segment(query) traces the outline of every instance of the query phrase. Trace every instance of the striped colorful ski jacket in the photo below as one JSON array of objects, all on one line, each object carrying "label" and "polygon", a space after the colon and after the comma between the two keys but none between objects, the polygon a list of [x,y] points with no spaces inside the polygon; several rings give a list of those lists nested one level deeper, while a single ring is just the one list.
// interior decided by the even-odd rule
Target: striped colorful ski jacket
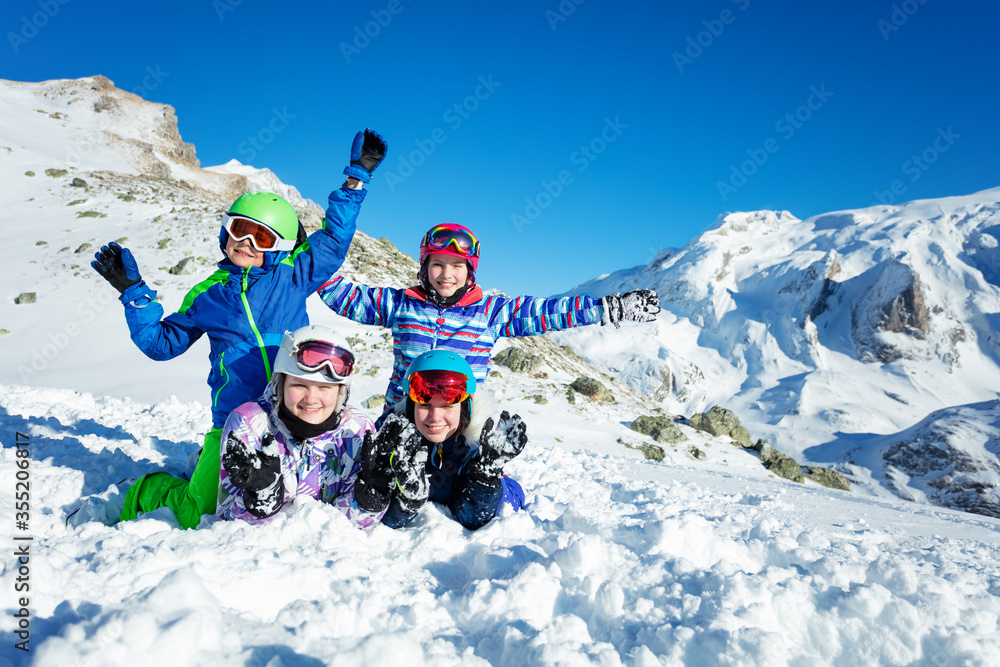
[{"label": "striped colorful ski jacket", "polygon": [[[360,471],[361,450],[365,433],[375,430],[371,420],[357,409],[345,405],[338,428],[299,442],[279,422],[273,396],[239,406],[231,413],[223,428],[221,450],[223,455],[230,437],[237,437],[254,450],[260,450],[265,436],[270,433],[278,447],[284,490],[282,507],[291,507],[296,499],[306,497],[334,505],[340,510],[359,528],[370,528],[377,523],[385,512],[371,513],[359,508],[354,498],[354,486]],[[220,499],[216,514],[226,520],[242,520],[255,524],[267,522],[275,517],[257,518],[246,510],[243,504],[243,490],[232,485],[224,468],[220,465]]]},{"label": "striped colorful ski jacket", "polygon": [[[204,334],[209,337],[211,370],[208,376],[213,428],[221,428],[230,412],[241,404],[256,400],[263,392],[271,376],[271,365],[285,333],[307,325],[306,298],[340,269],[356,229],[356,219],[367,191],[341,188],[331,194],[323,228],[311,234],[307,241],[292,251],[265,253],[265,266],[242,269],[226,259],[218,263],[218,271],[189,290],[178,311],[165,317],[152,289],[124,303],[126,317],[132,340],[141,351],[153,360],[169,360],[182,354]],[[220,244],[224,250],[226,231],[220,233]]]},{"label": "striped colorful ski jacket", "polygon": [[504,296],[486,296],[476,285],[455,305],[443,308],[430,302],[421,286],[407,289],[376,288],[349,282],[340,275],[319,289],[320,298],[337,314],[360,323],[391,328],[393,333],[394,365],[385,397],[387,407],[403,400],[401,382],[412,359],[431,349],[447,349],[463,355],[472,368],[479,384],[484,382],[489,371],[493,346],[499,337],[524,337],[601,322],[604,314],[602,302],[586,296],[546,299],[527,296],[512,298]]}]

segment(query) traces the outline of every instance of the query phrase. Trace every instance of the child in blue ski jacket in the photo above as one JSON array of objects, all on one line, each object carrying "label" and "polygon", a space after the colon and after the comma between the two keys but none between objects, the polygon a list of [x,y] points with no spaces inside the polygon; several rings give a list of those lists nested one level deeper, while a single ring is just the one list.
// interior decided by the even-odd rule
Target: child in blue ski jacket
[{"label": "child in blue ski jacket", "polygon": [[522,337],[597,323],[619,325],[620,321],[653,322],[660,309],[656,293],[650,290],[639,290],[596,299],[586,296],[556,298],[485,296],[475,280],[480,254],[480,243],[471,231],[461,225],[443,224],[432,228],[424,236],[420,245],[418,285],[407,289],[375,288],[350,282],[339,276],[319,288],[320,298],[337,314],[360,323],[391,328],[393,333],[394,365],[385,396],[386,408],[400,402],[404,395],[400,384],[411,362],[423,352],[434,349],[448,349],[463,355],[472,368],[478,383],[484,382],[488,373],[493,346],[499,337]]},{"label": "child in blue ski jacket", "polygon": [[162,472],[147,474],[129,487],[119,520],[135,519],[138,513],[171,506],[182,528],[197,527],[202,515],[215,513],[219,491],[219,459],[221,430],[231,410],[260,396],[271,378],[272,361],[286,331],[295,330],[307,324],[306,299],[342,265],[356,228],[356,219],[367,191],[362,188],[385,155],[386,144],[380,135],[370,130],[357,133],[352,145],[351,163],[343,172],[349,177],[341,188],[331,193],[323,227],[307,238],[291,205],[275,194],[254,192],[241,195],[224,215],[219,241],[224,256],[216,272],[190,290],[178,311],[166,317],[153,292],[140,277],[138,267],[129,250],[112,243],[102,248],[91,265],[120,292],[132,341],[152,360],[167,360],[182,354],[203,335],[208,335],[211,346],[208,382],[211,392],[212,429],[206,434],[198,463],[189,481]]},{"label": "child in blue ski jacket", "polygon": [[[473,376],[471,367],[460,354],[444,350],[431,350],[417,357],[410,366],[403,383],[405,399],[393,407],[376,435],[366,434],[362,457],[362,471],[354,488],[388,489],[387,493],[356,494],[359,507],[373,513],[383,512],[382,523],[395,529],[410,525],[427,500],[446,506],[456,520],[471,531],[489,523],[504,502],[517,511],[524,505],[525,495],[519,483],[503,473],[504,466],[521,453],[527,442],[526,426],[519,416],[501,412],[498,422],[488,416],[492,408]],[[411,462],[424,462],[422,475],[416,475],[409,467]]]}]

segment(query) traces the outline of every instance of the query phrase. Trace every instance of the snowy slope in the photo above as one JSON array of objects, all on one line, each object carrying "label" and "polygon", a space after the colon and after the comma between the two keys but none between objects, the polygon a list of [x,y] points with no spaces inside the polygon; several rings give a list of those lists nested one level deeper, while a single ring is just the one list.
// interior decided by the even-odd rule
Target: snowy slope
[{"label": "snowy slope", "polygon": [[[799,220],[787,212],[732,213],[680,250],[664,250],[651,264],[602,277],[568,292],[598,295],[644,287],[657,289],[664,306],[655,339],[629,332],[625,345],[613,350],[601,331],[581,330],[553,335],[556,342],[572,344],[587,360],[656,399],[669,411],[690,415],[717,404],[737,412],[754,437],[764,438],[798,459],[823,464],[837,463],[874,492],[946,504],[962,487],[935,494],[902,492],[899,483],[886,483],[889,460],[868,455],[880,436],[903,440],[903,432],[935,411],[995,399],[1000,385],[1000,341],[995,334],[1000,308],[1000,187],[971,195],[840,212]],[[981,470],[981,503],[955,503],[961,507],[992,507],[989,513],[999,514],[996,448],[970,456]],[[960,452],[966,446],[955,438],[950,445]]]},{"label": "snowy slope", "polygon": [[[122,478],[158,469],[180,473],[208,425],[205,345],[169,362],[151,362],[133,348],[114,294],[88,267],[94,246],[123,237],[169,311],[217,259],[218,216],[237,187],[285,187],[271,173],[232,163],[203,171],[178,136],[150,131],[173,113],[91,80],[0,85],[0,177],[11,186],[0,192],[0,265],[7,267],[0,317],[0,457],[5,472],[17,469],[19,432],[30,451],[30,519],[17,526],[13,482],[0,487],[4,539],[30,537],[30,655],[16,650],[18,561],[8,557],[1,566],[0,665],[133,664],[292,665],[345,664],[837,664],[990,664],[1000,647],[1000,520],[895,499],[859,457],[856,491],[841,492],[775,478],[748,451],[679,424],[689,441],[665,448],[663,462],[647,461],[636,447],[652,441],[626,428],[638,416],[656,411],[653,402],[604,376],[617,402],[568,401],[566,385],[581,374],[598,374],[545,337],[513,343],[545,360],[531,375],[498,368],[487,384],[507,408],[525,417],[531,442],[509,470],[528,490],[529,506],[470,534],[433,506],[411,530],[358,532],[331,507],[302,502],[268,525],[254,527],[208,519],[198,531],[178,531],[169,512],[158,512],[124,525],[65,527],[65,516],[85,494],[105,493]],[[572,345],[678,413],[745,391],[760,391],[733,367],[760,365],[788,392],[785,374],[808,364],[787,354],[790,337],[767,339],[768,324],[748,325],[748,338],[770,342],[755,352],[731,343],[722,291],[677,312],[681,292],[656,325],[581,329]],[[351,400],[353,404],[384,392],[392,353],[382,330],[344,322],[315,300],[308,305],[312,321],[335,325],[350,337],[360,359]],[[364,235],[364,212],[344,273],[373,284],[404,285],[415,273],[415,263],[386,242]],[[996,455],[994,407],[984,402],[974,413],[949,416],[977,436],[982,455]],[[771,403],[759,396],[760,411],[822,426],[795,396]],[[66,159],[66,148],[85,130],[94,148],[78,164]],[[929,426],[906,436],[958,443]],[[909,469],[910,487],[933,488],[931,478]],[[195,258],[194,274],[169,274],[185,256]],[[869,391],[870,409],[898,401]],[[815,406],[823,404],[815,383],[801,378]],[[115,140],[109,133],[149,143],[149,151]],[[37,302],[14,304],[14,298],[35,291]],[[629,279],[644,284],[648,269],[638,268]],[[826,366],[832,384],[843,368]]]},{"label": "snowy slope", "polygon": [[[523,512],[503,515],[476,533],[467,532],[434,505],[411,530],[359,532],[331,506],[303,502],[265,526],[209,521],[196,531],[175,530],[172,517],[154,514],[114,528],[95,523],[67,529],[63,518],[82,493],[101,492],[119,479],[160,465],[178,471],[207,423],[204,407],[173,401],[149,404],[64,390],[0,386],[0,417],[5,435],[16,430],[30,436],[32,509],[29,531],[16,531],[9,520],[0,532],[31,537],[31,655],[14,653],[13,596],[5,594],[0,633],[0,664],[64,665],[73,664],[129,665],[153,658],[177,665],[435,664],[440,665],[711,665],[993,664],[1000,646],[1000,520],[757,477],[739,465],[694,465],[680,454],[663,464],[598,453],[617,424],[595,411],[583,423],[520,398],[505,402],[527,418],[532,442],[508,470],[525,485],[530,502]],[[18,569],[5,558],[0,587],[13,592]],[[5,485],[0,500],[4,516],[14,516],[10,485]],[[5,439],[2,466],[11,471],[16,458]],[[573,434],[571,448],[551,433]]]}]

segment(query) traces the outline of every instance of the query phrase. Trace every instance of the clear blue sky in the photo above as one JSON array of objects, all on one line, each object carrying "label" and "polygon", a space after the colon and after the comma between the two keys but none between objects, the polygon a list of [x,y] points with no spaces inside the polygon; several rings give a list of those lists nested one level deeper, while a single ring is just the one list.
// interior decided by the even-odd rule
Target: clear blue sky
[{"label": "clear blue sky", "polygon": [[785,209],[799,217],[884,202],[963,194],[1000,185],[1000,48],[998,3],[942,0],[807,2],[750,0],[678,3],[591,0],[480,2],[397,0],[349,3],[266,3],[261,0],[207,0],[151,3],[39,0],[4,2],[0,8],[0,77],[24,82],[104,74],[119,87],[176,108],[183,139],[194,144],[203,167],[234,159],[273,171],[322,206],[342,175],[354,131],[371,125],[387,137],[390,152],[374,180],[358,228],[415,255],[421,232],[439,221],[471,226],[484,244],[479,283],[515,294],[552,295],[601,274],[649,262],[660,248],[682,246],[730,210]]}]

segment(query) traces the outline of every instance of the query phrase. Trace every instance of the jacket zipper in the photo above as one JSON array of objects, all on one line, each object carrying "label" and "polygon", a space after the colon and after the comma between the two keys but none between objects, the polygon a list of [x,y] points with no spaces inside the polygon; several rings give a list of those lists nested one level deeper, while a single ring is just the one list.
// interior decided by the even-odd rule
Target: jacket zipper
[{"label": "jacket zipper", "polygon": [[248,287],[249,266],[243,272],[241,291],[241,300],[245,310],[249,325],[255,336],[263,359],[267,381],[270,382],[272,374],[270,364],[263,339],[255,323],[246,294]]}]

